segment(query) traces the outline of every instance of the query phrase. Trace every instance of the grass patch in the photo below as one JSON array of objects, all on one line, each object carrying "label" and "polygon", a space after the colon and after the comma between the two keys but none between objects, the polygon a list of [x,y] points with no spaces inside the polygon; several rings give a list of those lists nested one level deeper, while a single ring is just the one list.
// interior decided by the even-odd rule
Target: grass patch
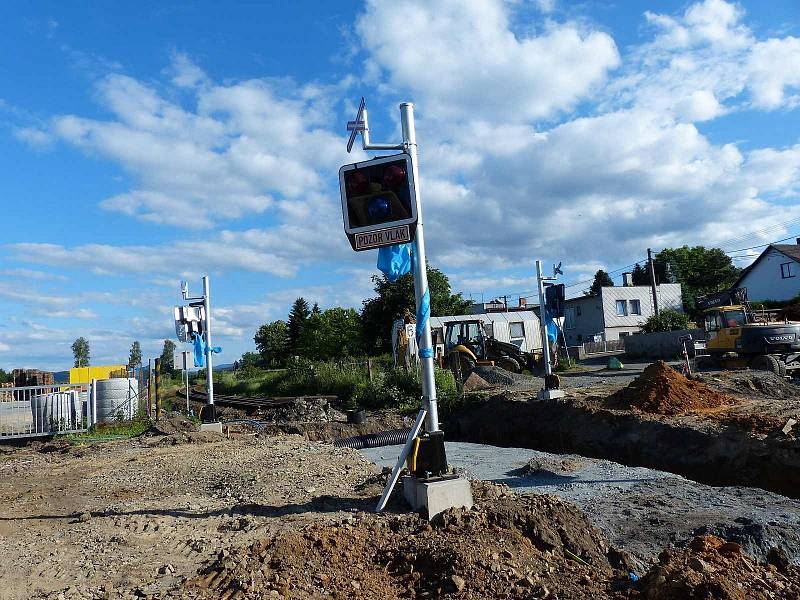
[{"label": "grass patch", "polygon": [[150,420],[145,417],[139,417],[132,420],[98,424],[91,431],[83,433],[66,434],[63,438],[70,443],[76,445],[87,444],[133,438],[141,435],[148,430],[151,424]]},{"label": "grass patch", "polygon": [[[215,389],[218,393],[243,396],[265,396],[334,395],[348,408],[391,408],[412,409],[418,406],[421,393],[420,375],[415,370],[392,369],[390,358],[381,357],[372,361],[372,379],[369,373],[365,359],[342,362],[314,362],[303,359],[292,361],[286,369],[267,371],[252,367],[215,374]],[[440,399],[458,396],[455,380],[451,372],[437,368],[435,372],[437,394]]]}]

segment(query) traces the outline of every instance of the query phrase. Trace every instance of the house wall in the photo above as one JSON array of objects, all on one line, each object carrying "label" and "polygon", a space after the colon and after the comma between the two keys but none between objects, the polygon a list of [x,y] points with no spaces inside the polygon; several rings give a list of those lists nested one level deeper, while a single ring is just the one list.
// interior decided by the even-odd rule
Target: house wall
[{"label": "house wall", "polygon": [[[630,286],[628,287],[604,287],[598,296],[571,299],[566,301],[566,308],[580,309],[581,315],[576,315],[573,329],[564,329],[568,345],[576,345],[593,340],[593,335],[602,334],[605,341],[618,340],[621,334],[632,334],[638,332],[643,324],[654,312],[652,293],[650,286]],[[682,310],[681,288],[680,284],[660,284],[657,288],[660,309]],[[617,315],[616,306],[617,300],[626,300],[629,312],[627,316]],[[640,300],[641,315],[630,314],[630,300]]]},{"label": "house wall", "polygon": [[601,301],[599,295],[568,300],[565,304],[565,309],[575,311],[575,315],[572,328],[567,330],[567,320],[565,317],[564,332],[568,346],[579,345],[592,340],[595,334],[603,334],[605,328]]},{"label": "house wall", "polygon": [[[800,263],[775,249],[771,249],[753,268],[740,282],[740,286],[747,288],[748,297],[751,301],[760,300],[770,300],[783,301],[791,299],[800,293]],[[781,263],[792,263],[791,269],[796,275],[790,278],[782,278],[781,269]]]}]

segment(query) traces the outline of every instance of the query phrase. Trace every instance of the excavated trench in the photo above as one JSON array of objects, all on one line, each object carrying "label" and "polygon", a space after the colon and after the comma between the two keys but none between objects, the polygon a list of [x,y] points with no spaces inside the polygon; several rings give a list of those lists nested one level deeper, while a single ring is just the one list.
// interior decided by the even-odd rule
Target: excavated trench
[{"label": "excavated trench", "polygon": [[756,436],[739,428],[716,423],[700,428],[698,424],[654,419],[635,413],[587,406],[567,400],[554,402],[512,400],[501,395],[461,410],[447,418],[443,427],[449,440],[462,441],[508,447],[519,447],[555,453],[571,453],[675,473],[701,483],[720,486],[733,485],[763,488],[792,498],[800,498],[800,440],[788,437]]}]

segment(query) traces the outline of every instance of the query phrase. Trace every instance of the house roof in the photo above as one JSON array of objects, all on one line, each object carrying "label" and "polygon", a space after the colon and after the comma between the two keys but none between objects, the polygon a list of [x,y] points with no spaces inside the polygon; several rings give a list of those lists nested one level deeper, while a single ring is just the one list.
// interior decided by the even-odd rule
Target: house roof
[{"label": "house roof", "polygon": [[768,246],[767,246],[753,263],[747,267],[743,269],[739,277],[733,285],[733,288],[739,287],[742,281],[771,250],[776,250],[799,263],[800,261],[800,244],[773,244]]}]

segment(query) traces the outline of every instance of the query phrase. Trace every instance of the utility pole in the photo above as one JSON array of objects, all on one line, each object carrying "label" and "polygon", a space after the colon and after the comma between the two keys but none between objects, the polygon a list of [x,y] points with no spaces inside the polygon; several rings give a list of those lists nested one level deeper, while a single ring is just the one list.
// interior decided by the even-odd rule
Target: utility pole
[{"label": "utility pole", "polygon": [[657,287],[654,267],[654,263],[651,249],[649,248],[647,249],[648,257],[648,265],[650,276],[653,301],[654,312],[657,316],[659,313],[659,307],[658,300]]},{"label": "utility pole", "polygon": [[213,386],[212,359],[211,330],[210,293],[209,276],[203,276],[203,303],[205,319],[205,323],[206,349],[205,347],[206,363],[207,393],[207,405],[203,421],[207,423],[212,423],[216,421],[216,416],[214,403]]}]

